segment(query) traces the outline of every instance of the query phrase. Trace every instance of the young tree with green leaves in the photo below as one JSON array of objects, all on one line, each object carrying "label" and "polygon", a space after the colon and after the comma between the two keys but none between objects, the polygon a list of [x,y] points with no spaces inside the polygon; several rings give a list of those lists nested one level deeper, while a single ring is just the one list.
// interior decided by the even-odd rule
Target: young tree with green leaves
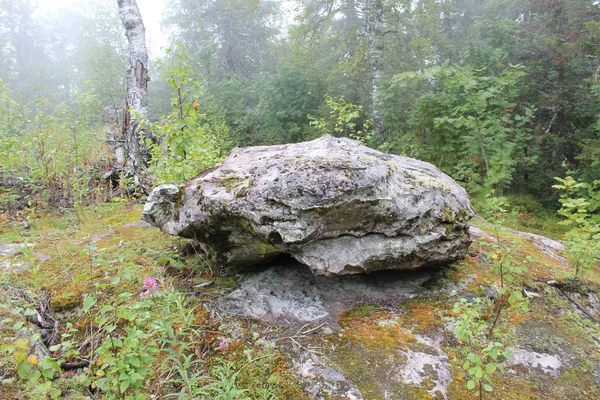
[{"label": "young tree with green leaves", "polygon": [[598,267],[600,263],[600,213],[600,181],[594,181],[593,183],[579,182],[571,176],[563,178],[555,178],[559,183],[552,187],[561,191],[560,203],[561,207],[558,213],[565,218],[562,223],[570,228],[565,237],[565,246],[568,260],[575,269],[574,274],[574,279],[582,279],[586,272]]}]

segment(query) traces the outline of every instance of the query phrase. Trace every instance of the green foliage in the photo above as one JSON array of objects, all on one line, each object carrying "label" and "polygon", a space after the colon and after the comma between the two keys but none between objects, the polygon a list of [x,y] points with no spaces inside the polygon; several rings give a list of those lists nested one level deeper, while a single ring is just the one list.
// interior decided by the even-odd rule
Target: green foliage
[{"label": "green foliage", "polygon": [[245,400],[251,397],[245,396],[248,392],[248,389],[241,389],[237,386],[236,381],[240,371],[235,369],[234,365],[230,362],[220,358],[217,365],[212,369],[211,373],[214,379],[206,388],[202,388],[200,393],[207,398],[223,400]]},{"label": "green foliage", "polygon": [[507,358],[510,353],[501,342],[490,340],[487,334],[489,328],[488,323],[482,318],[482,312],[490,306],[480,298],[476,298],[472,302],[462,299],[455,303],[453,308],[454,320],[454,335],[464,346],[463,351],[464,361],[461,366],[462,370],[468,377],[466,385],[469,390],[478,390],[481,396],[483,391],[489,392],[493,391],[492,382],[492,375],[498,370],[503,373],[502,358]]},{"label": "green foliage", "polygon": [[58,399],[62,391],[52,386],[55,374],[60,373],[60,367],[56,360],[49,358],[40,358],[40,353],[35,350],[41,346],[41,334],[36,332],[24,319],[29,318],[34,318],[38,315],[33,302],[23,298],[11,298],[10,303],[10,317],[0,321],[0,327],[9,324],[15,338],[7,343],[0,344],[0,354],[10,359],[19,379],[33,387],[32,394],[39,398],[45,398]]},{"label": "green foliage", "polygon": [[598,266],[600,259],[600,207],[600,180],[592,183],[579,182],[569,175],[565,178],[554,178],[560,183],[552,187],[561,191],[560,203],[561,207],[557,212],[565,219],[561,222],[570,228],[565,235],[565,248],[568,261],[575,267],[574,275],[575,279],[582,279],[586,272]]},{"label": "green foliage", "polygon": [[[504,344],[496,339],[495,330],[500,320],[502,311],[507,308],[514,312],[529,312],[529,300],[523,296],[521,282],[517,278],[524,272],[526,267],[513,262],[512,253],[513,249],[501,243],[500,236],[501,224],[504,223],[511,207],[504,198],[496,197],[492,189],[482,209],[485,217],[493,224],[496,242],[484,244],[491,250],[486,253],[486,258],[491,261],[493,270],[500,278],[499,296],[490,302],[477,297],[472,303],[462,298],[454,304],[455,325],[454,334],[457,339],[466,344],[462,369],[470,378],[467,382],[467,388],[471,390],[478,389],[481,398],[483,391],[493,392],[491,375],[498,369],[502,370],[502,366],[499,362],[500,357],[508,357],[509,353]],[[483,318],[483,313],[492,313],[491,323]]]},{"label": "green foliage", "polygon": [[228,141],[229,129],[221,118],[210,110],[201,110],[202,106],[199,101],[201,94],[201,77],[193,70],[199,66],[191,59],[185,47],[177,50],[168,52],[171,57],[171,65],[162,64],[163,74],[174,94],[171,100],[172,111],[159,122],[150,125],[150,130],[156,135],[158,143],[148,143],[152,155],[150,171],[155,177],[155,183],[180,182],[196,175],[202,170],[212,166],[220,160],[224,151],[228,148]]},{"label": "green foliage", "polygon": [[[121,398],[141,391],[150,372],[149,368],[158,352],[158,346],[151,332],[147,328],[151,318],[152,303],[145,301],[135,302],[131,301],[132,293],[120,293],[118,303],[114,305],[108,304],[94,309],[96,328],[105,332],[106,336],[102,344],[96,351],[98,358],[95,370],[95,375],[90,376],[91,384],[104,392],[107,398]],[[84,311],[91,311],[96,301],[84,301]],[[121,322],[127,323],[121,332],[115,332]],[[146,398],[136,394],[135,398]]]},{"label": "green foliage", "polygon": [[[111,304],[92,296],[85,297],[82,310],[94,320],[94,332],[102,335],[103,341],[92,355],[78,354],[73,339],[77,334],[77,330],[70,325],[61,344],[51,349],[60,353],[59,362],[63,362],[72,357],[76,356],[95,359],[86,378],[87,383],[101,390],[104,398],[120,398],[145,399],[149,380],[165,375],[164,383],[181,389],[180,398],[193,399],[198,397],[203,389],[200,383],[204,373],[202,360],[196,359],[194,346],[199,339],[200,332],[194,329],[194,308],[186,308],[183,294],[171,290],[159,291],[153,286],[147,286],[145,282],[143,298],[128,292],[121,292]],[[96,283],[96,288],[102,292],[115,290],[132,279],[127,272],[122,278],[117,276],[108,283]],[[157,371],[152,366],[159,355],[163,361]],[[79,279],[86,279],[90,276],[86,274]]]},{"label": "green foliage", "polygon": [[496,272],[500,279],[500,287],[498,290],[500,296],[495,307],[495,316],[490,328],[488,335],[491,337],[500,318],[502,310],[508,305],[510,309],[516,312],[527,312],[529,309],[529,303],[522,293],[522,284],[516,278],[520,276],[525,270],[526,266],[513,263],[512,253],[513,249],[508,246],[503,245],[500,240],[500,230],[511,207],[503,198],[496,197],[493,190],[487,198],[486,217],[493,224],[496,242],[487,245],[491,250],[485,254],[492,261],[492,270]]},{"label": "green foliage", "polygon": [[533,113],[532,108],[519,106],[515,101],[520,83],[525,75],[523,67],[509,64],[496,73],[486,68],[448,66],[417,72],[408,72],[396,75],[393,85],[408,89],[424,81],[430,83],[430,89],[418,98],[411,112],[409,124],[414,140],[420,140],[421,155],[435,163],[463,183],[470,192],[495,189],[500,192],[510,185],[519,161],[529,163],[535,160],[522,153],[531,133],[528,127]]},{"label": "green foliage", "polygon": [[310,125],[314,127],[319,134],[330,134],[336,136],[348,137],[360,141],[366,145],[372,138],[373,133],[369,131],[372,124],[372,120],[363,121],[363,112],[362,107],[347,102],[342,98],[337,101],[327,94],[325,97],[325,104],[329,110],[329,114],[327,118],[323,117],[319,118],[309,115]]},{"label": "green foliage", "polygon": [[[4,118],[0,116],[0,169],[25,178],[33,187],[37,186],[43,193],[44,200],[57,204],[70,205],[75,201],[82,201],[84,194],[89,195],[88,183],[93,164],[102,156],[101,132],[95,127],[90,127],[80,119],[66,106],[54,105],[43,99],[38,99],[36,104],[39,108],[37,113],[28,118],[26,111],[10,113]],[[4,93],[0,85],[0,96]]]},{"label": "green foliage", "polygon": [[25,124],[24,114],[25,110],[17,102],[13,100],[11,91],[0,78],[0,170],[14,172],[23,167],[19,155],[20,141],[21,131]]}]

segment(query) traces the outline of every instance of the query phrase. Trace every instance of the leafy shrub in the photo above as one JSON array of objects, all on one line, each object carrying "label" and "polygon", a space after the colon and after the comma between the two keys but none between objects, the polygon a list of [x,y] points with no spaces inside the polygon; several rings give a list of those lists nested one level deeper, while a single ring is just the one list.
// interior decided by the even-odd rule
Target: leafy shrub
[{"label": "leafy shrub", "polygon": [[560,200],[561,207],[558,212],[564,219],[561,223],[570,228],[565,235],[565,248],[568,261],[575,267],[574,276],[576,280],[583,277],[586,271],[598,266],[600,259],[600,213],[600,180],[592,183],[578,182],[571,175],[565,178],[554,178],[560,183],[552,187],[562,191]]},{"label": "leafy shrub", "polygon": [[194,62],[184,47],[174,51],[169,49],[168,53],[171,57],[171,64],[162,63],[163,76],[173,90],[172,107],[171,111],[158,122],[150,125],[150,129],[158,139],[158,143],[148,143],[152,157],[150,171],[155,176],[155,183],[178,182],[191,178],[207,167],[211,167],[219,161],[228,149],[229,127],[214,111],[208,110],[198,101],[201,97],[201,76],[194,72]]}]

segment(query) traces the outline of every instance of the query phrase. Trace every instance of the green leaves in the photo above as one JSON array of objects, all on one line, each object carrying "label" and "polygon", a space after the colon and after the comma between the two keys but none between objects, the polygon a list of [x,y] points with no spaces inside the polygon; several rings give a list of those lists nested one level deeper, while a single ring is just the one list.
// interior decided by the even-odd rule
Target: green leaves
[{"label": "green leaves", "polygon": [[28,377],[32,368],[32,366],[29,362],[25,361],[23,361],[17,364],[17,370],[18,376],[22,379],[24,379]]},{"label": "green leaves", "polygon": [[95,305],[97,301],[95,297],[88,296],[84,298],[83,303],[83,312],[86,313]]},{"label": "green leaves", "polygon": [[362,107],[348,102],[342,97],[337,101],[329,95],[325,95],[325,103],[329,110],[329,115],[327,118],[323,117],[319,118],[309,115],[310,125],[316,128],[319,135],[328,134],[336,136],[349,137],[367,144],[368,140],[373,135],[370,131],[372,120],[368,120],[361,126],[361,119],[363,112]]},{"label": "green leaves", "polygon": [[87,273],[82,273],[75,277],[73,283],[76,284],[88,278],[89,276],[89,274]]},{"label": "green leaves", "polygon": [[565,178],[555,178],[560,184],[552,186],[561,191],[561,209],[557,212],[566,219],[561,222],[571,228],[565,235],[565,245],[567,260],[575,267],[574,279],[581,279],[589,269],[593,267],[600,257],[600,217],[597,212],[600,208],[600,180],[592,183],[577,182],[571,175]]},{"label": "green leaves", "polygon": [[480,317],[482,310],[492,305],[488,302],[476,297],[472,302],[462,299],[455,303],[453,311],[455,316],[453,320],[455,327],[454,331],[455,337],[461,341],[463,346],[465,359],[460,367],[469,378],[467,382],[467,389],[472,390],[479,388],[488,392],[492,391],[492,375],[498,370],[503,370],[499,362],[501,357],[507,357],[508,353],[501,342],[489,340],[487,335],[488,329],[488,323]]},{"label": "green leaves", "polygon": [[173,95],[170,102],[172,107],[170,112],[159,121],[149,126],[158,139],[158,144],[148,140],[148,146],[152,155],[150,169],[155,177],[155,183],[176,183],[195,176],[202,170],[212,166],[220,160],[224,151],[229,148],[228,142],[229,130],[223,119],[214,113],[202,103],[203,96],[199,66],[184,47],[179,45],[171,53],[175,58],[170,64],[164,63],[160,67],[169,84],[173,89]]},{"label": "green leaves", "polygon": [[411,129],[417,132],[427,132],[427,137],[421,141],[421,151],[429,160],[439,162],[441,157],[447,166],[445,170],[455,178],[463,181],[470,192],[487,191],[494,189],[501,191],[511,183],[519,159],[525,159],[526,155],[521,153],[525,143],[532,134],[528,126],[533,112],[527,107],[519,106],[516,101],[517,89],[524,75],[522,66],[501,64],[501,71],[495,71],[489,67],[479,68],[472,66],[448,66],[433,68],[429,71],[404,73],[393,77],[394,87],[412,87],[420,79],[425,82],[434,78],[440,84],[429,86],[432,91],[423,93],[413,105],[409,124]]}]

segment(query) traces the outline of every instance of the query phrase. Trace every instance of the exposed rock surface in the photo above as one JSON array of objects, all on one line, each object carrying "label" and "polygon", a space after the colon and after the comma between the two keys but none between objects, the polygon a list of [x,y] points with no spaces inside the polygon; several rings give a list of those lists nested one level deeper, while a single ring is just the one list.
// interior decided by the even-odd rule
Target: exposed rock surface
[{"label": "exposed rock surface", "polygon": [[174,185],[161,185],[154,190],[144,209],[143,219],[167,233],[197,240],[225,265],[246,265],[266,261],[282,254],[288,254],[310,267],[313,273],[323,275],[350,274],[385,269],[412,269],[426,265],[452,262],[464,257],[471,242],[468,223],[472,212],[467,194],[457,183],[430,164],[409,158],[382,153],[348,139],[325,136],[313,141],[295,144],[235,149],[223,163],[187,182],[182,189]]},{"label": "exposed rock surface", "polygon": [[[0,267],[12,272],[21,273],[30,271],[32,266],[28,257],[20,257],[26,259],[29,261],[19,260],[18,256],[22,256],[25,251],[34,247],[35,245],[31,243],[9,243],[5,244],[0,244]],[[39,252],[33,252],[32,254],[35,259],[40,262],[46,262],[51,260],[51,256],[47,254]]]},{"label": "exposed rock surface", "polygon": [[407,360],[399,369],[399,377],[402,382],[406,384],[411,384],[422,387],[425,380],[428,379],[434,384],[433,388],[426,391],[435,398],[447,398],[448,390],[448,386],[451,380],[451,374],[448,364],[448,356],[442,349],[440,344],[442,340],[442,337],[430,338],[419,335],[415,335],[416,341],[428,347],[428,352],[416,351],[409,349],[406,351],[401,351]]},{"label": "exposed rock surface", "polygon": [[33,244],[19,243],[9,243],[7,244],[0,244],[0,256],[6,256],[8,257],[17,255],[22,253],[25,248],[34,246]]},{"label": "exposed rock surface", "polygon": [[554,376],[558,376],[563,363],[559,357],[554,355],[535,352],[524,349],[514,349],[510,354],[510,358],[504,363],[510,366],[514,365],[518,365],[541,369],[545,373]]},{"label": "exposed rock surface", "polygon": [[432,278],[431,268],[408,272],[382,271],[374,274],[330,277],[322,277],[311,274],[307,267],[293,261],[278,263],[265,270],[247,274],[240,280],[238,288],[226,297],[226,303],[234,314],[245,316],[272,322],[284,319],[303,322],[309,322],[329,317],[335,317],[341,312],[353,306],[369,303],[394,306],[400,302],[413,297],[422,289],[422,284]]}]

